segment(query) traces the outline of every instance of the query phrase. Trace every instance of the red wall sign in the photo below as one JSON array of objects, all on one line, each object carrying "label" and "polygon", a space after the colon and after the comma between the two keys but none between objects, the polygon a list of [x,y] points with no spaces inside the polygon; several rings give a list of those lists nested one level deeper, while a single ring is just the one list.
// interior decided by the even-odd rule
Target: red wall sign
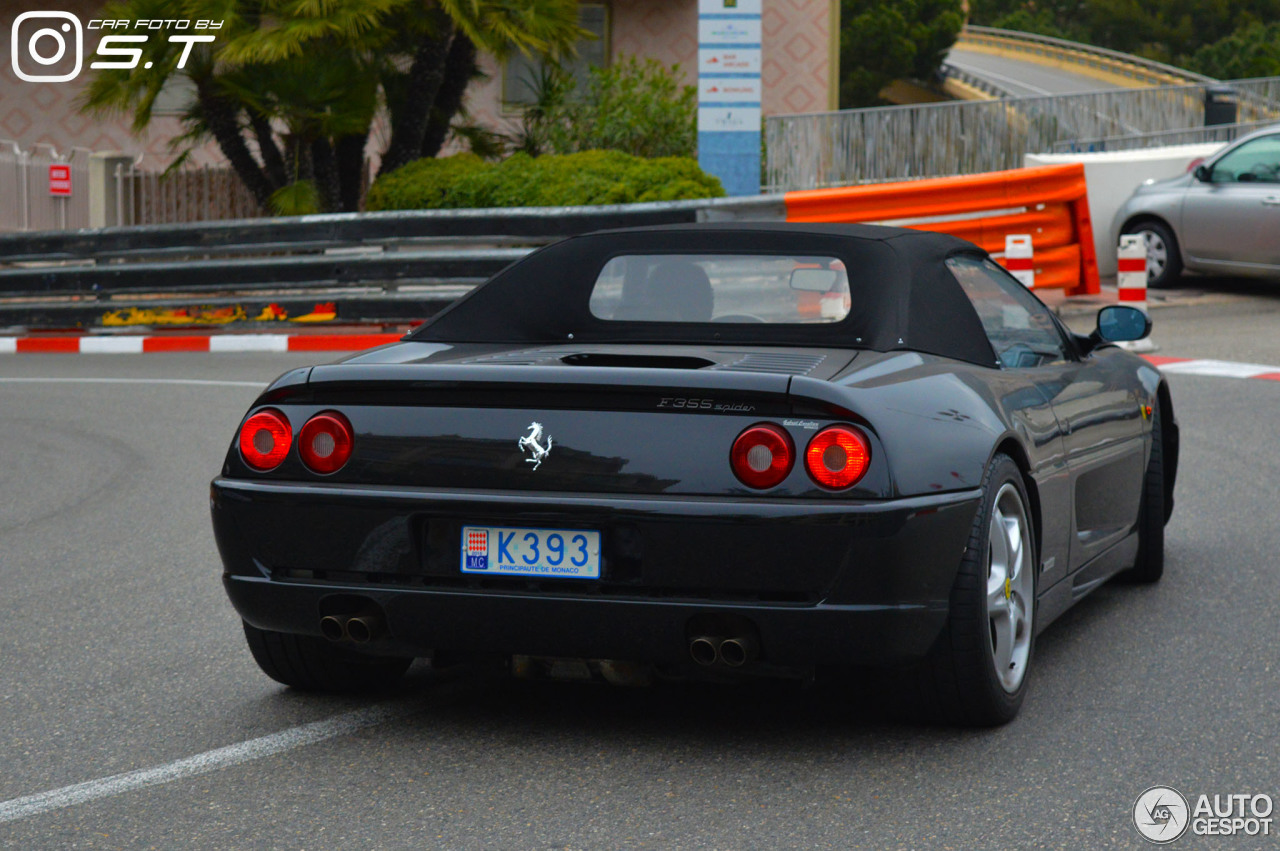
[{"label": "red wall sign", "polygon": [[54,196],[72,196],[72,188],[71,167],[67,165],[49,165],[49,195]]}]

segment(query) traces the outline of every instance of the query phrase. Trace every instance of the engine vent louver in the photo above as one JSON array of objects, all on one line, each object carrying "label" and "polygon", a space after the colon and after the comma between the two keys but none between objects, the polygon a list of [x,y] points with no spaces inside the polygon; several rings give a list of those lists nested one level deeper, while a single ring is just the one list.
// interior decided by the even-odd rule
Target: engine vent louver
[{"label": "engine vent louver", "polygon": [[[751,372],[793,375],[808,375],[826,360],[825,355],[772,352],[749,352],[741,355],[732,361],[706,366],[707,370]],[[468,358],[463,363],[502,365],[540,365],[570,362],[569,358],[587,359],[589,355],[578,353],[566,354],[564,350],[526,349]],[[602,365],[623,365],[624,356],[613,356],[619,363],[608,363],[610,355],[600,355],[595,358]],[[684,368],[694,368],[694,363],[679,365]],[[694,358],[683,358],[690,361]]]},{"label": "engine vent louver", "polygon": [[798,375],[805,375],[813,371],[826,359],[826,355],[772,353],[748,353],[732,362],[711,367],[712,370],[753,372]]},{"label": "engine vent louver", "polygon": [[546,350],[539,349],[505,352],[466,359],[463,363],[513,365],[536,365],[546,363],[557,359],[557,354]]}]

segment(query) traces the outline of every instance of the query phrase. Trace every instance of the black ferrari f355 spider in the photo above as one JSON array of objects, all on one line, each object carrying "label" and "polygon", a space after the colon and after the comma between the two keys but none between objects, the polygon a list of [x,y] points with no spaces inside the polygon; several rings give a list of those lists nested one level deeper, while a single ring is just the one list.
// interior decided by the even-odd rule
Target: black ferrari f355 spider
[{"label": "black ferrari f355 spider", "polygon": [[938,234],[856,225],[706,224],[602,232],[566,239],[516,263],[396,344],[280,376],[250,408],[212,486],[213,522],[227,587],[258,665],[277,681],[303,689],[354,690],[394,683],[415,657],[504,657],[519,670],[556,668],[627,681],[650,675],[677,677],[803,676],[830,668],[884,666],[906,673],[943,719],[992,725],[1012,719],[1024,698],[1036,635],[1080,598],[1115,575],[1146,583],[1160,579],[1178,457],[1178,427],[1160,371],[1114,344],[1149,334],[1150,319],[1132,307],[1104,307],[1091,336],[1074,335],[1031,293],[971,243]]}]

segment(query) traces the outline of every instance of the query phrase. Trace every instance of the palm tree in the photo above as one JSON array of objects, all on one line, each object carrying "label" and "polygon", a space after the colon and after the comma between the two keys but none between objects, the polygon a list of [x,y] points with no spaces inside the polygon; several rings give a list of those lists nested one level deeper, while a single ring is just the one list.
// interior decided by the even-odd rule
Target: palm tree
[{"label": "palm tree", "polygon": [[103,18],[223,20],[214,41],[190,47],[155,35],[140,46],[144,54],[132,68],[97,70],[82,102],[85,111],[132,113],[134,131],[141,132],[151,123],[156,99],[166,86],[186,86],[192,94],[183,117],[186,132],[174,143],[182,152],[175,164],[182,162],[194,146],[212,139],[265,211],[356,210],[362,185],[364,154],[378,109],[385,106],[392,131],[380,167],[384,173],[422,156],[435,156],[446,139],[468,83],[477,76],[477,49],[503,56],[514,50],[554,57],[565,54],[584,33],[577,23],[577,0],[115,0],[102,11]]}]

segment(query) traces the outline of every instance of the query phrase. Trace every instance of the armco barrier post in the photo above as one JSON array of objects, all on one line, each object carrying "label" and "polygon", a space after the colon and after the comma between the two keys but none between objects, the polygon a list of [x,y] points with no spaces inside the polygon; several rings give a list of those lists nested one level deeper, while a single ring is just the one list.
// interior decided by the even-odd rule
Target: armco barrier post
[{"label": "armco barrier post", "polygon": [[[1118,299],[1121,304],[1138,308],[1148,314],[1147,291],[1148,274],[1147,267],[1147,248],[1141,235],[1122,235],[1118,249],[1118,266],[1117,279]],[[1119,344],[1124,348],[1137,353],[1153,352],[1158,348],[1152,339],[1148,338],[1132,342]]]},{"label": "armco barrier post", "polygon": [[1028,289],[1033,289],[1035,285],[1035,274],[1033,244],[1031,234],[1011,234],[1006,236],[1004,263],[1005,268]]}]

